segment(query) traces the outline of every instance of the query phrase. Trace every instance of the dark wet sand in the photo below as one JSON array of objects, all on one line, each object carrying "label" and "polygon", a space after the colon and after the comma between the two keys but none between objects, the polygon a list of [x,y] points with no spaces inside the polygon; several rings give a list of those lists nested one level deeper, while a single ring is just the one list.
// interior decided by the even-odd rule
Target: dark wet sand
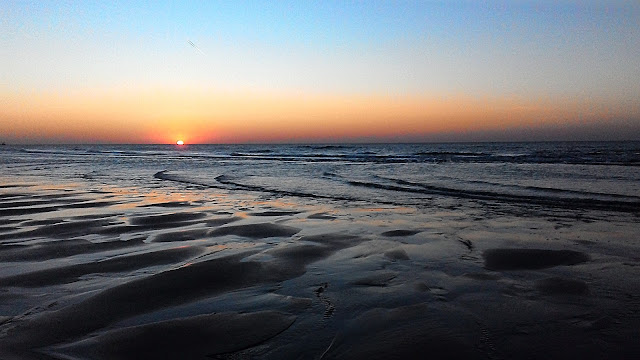
[{"label": "dark wet sand", "polygon": [[314,213],[316,214],[312,214],[307,217],[309,219],[327,220],[331,220],[336,219],[336,217],[325,213]]},{"label": "dark wet sand", "polygon": [[590,259],[588,255],[577,251],[569,250],[526,249],[489,249],[484,252],[485,268],[492,270],[511,270],[540,269],[563,265],[566,266],[574,265],[586,262]]},{"label": "dark wet sand", "polygon": [[153,359],[184,359],[207,358],[217,355],[233,353],[260,344],[284,331],[292,325],[296,318],[292,315],[273,311],[266,311],[246,314],[230,313],[202,315],[189,318],[158,322],[152,324],[109,331],[97,337],[64,346],[51,352],[55,354],[57,350],[62,354],[70,354],[98,359],[140,359],[141,357]]},{"label": "dark wet sand", "polygon": [[261,201],[223,204],[202,199],[202,189],[138,202],[106,190],[82,191],[13,186],[0,190],[0,310],[0,359],[131,359],[135,358],[248,359],[384,359],[637,358],[640,352],[637,336],[640,308],[639,266],[634,220],[615,223],[617,242],[614,247],[600,239],[612,218],[594,212],[589,223],[558,214],[523,218],[472,207],[415,215],[392,208],[363,210],[346,204],[331,210],[301,203],[299,208]]},{"label": "dark wet sand", "polygon": [[589,295],[589,290],[587,284],[581,280],[558,278],[560,277],[553,277],[540,280],[537,281],[535,285],[538,290],[547,295]]},{"label": "dark wet sand", "polygon": [[[304,240],[317,245],[296,245],[281,247],[269,252],[276,260],[271,262],[241,261],[254,252],[234,255],[200,262],[160,273],[108,289],[78,304],[50,313],[46,313],[23,326],[19,326],[9,332],[17,343],[42,346],[54,344],[103,327],[125,318],[162,308],[177,305],[224,292],[264,283],[280,282],[303,274],[307,264],[326,257],[339,249],[355,245],[359,242],[356,237],[329,235],[309,237]],[[22,285],[34,286],[59,280],[47,278],[47,275],[59,275],[62,279],[72,277],[95,270],[116,271],[153,264],[161,264],[168,257],[183,259],[198,249],[187,249],[181,252],[175,250],[167,252],[167,256],[158,252],[137,256],[141,262],[134,259],[116,259],[103,264],[97,263],[39,272],[6,279],[0,284],[9,286]],[[54,332],[48,330],[52,324],[65,324],[64,328]],[[153,294],[141,301],[140,294]]]},{"label": "dark wet sand", "polygon": [[244,225],[236,225],[221,227],[217,229],[213,230],[208,234],[211,236],[218,236],[233,235],[250,238],[258,239],[274,237],[288,237],[298,233],[300,229],[289,226],[275,224],[273,223],[256,223],[258,224]]},{"label": "dark wet sand", "polygon": [[4,278],[0,278],[0,287],[14,286],[25,287],[31,287],[44,286],[56,284],[63,284],[77,281],[80,276],[91,274],[100,274],[140,269],[146,267],[167,264],[174,264],[191,258],[203,252],[203,249],[195,247],[178,247],[180,248],[169,249],[134,255],[120,256],[104,260],[89,263],[65,266],[44,270],[36,271]]},{"label": "dark wet sand", "polygon": [[104,251],[121,249],[129,247],[139,246],[143,244],[142,239],[133,239],[126,241],[121,241],[117,240],[113,241],[97,243],[79,239],[71,239],[69,240],[59,240],[39,243],[34,245],[16,245],[18,244],[0,246],[0,261],[10,262],[23,261],[38,261],[58,258],[62,258],[70,256]]},{"label": "dark wet sand", "polygon": [[[365,312],[347,324],[344,333],[337,337],[332,347],[324,358],[331,359],[404,359],[423,358],[446,359],[473,359],[478,357],[473,350],[473,343],[469,342],[469,334],[480,330],[470,317],[449,321],[443,316],[447,313],[446,309],[432,308],[425,304],[420,304],[392,309],[377,308]],[[461,321],[464,327],[459,327]],[[456,328],[451,327],[456,323]]]},{"label": "dark wet sand", "polygon": [[252,216],[267,217],[288,216],[299,214],[301,212],[295,211],[283,211],[269,210],[271,211],[252,212],[248,214]]},{"label": "dark wet sand", "polygon": [[383,232],[381,235],[383,236],[390,237],[405,237],[414,235],[419,233],[422,231],[416,230],[409,230],[401,229],[399,230],[395,230]]},{"label": "dark wet sand", "polygon": [[179,212],[175,213],[145,216],[138,216],[131,219],[129,224],[139,226],[147,226],[155,228],[162,228],[175,227],[176,224],[191,224],[207,216],[207,213],[195,212]]}]

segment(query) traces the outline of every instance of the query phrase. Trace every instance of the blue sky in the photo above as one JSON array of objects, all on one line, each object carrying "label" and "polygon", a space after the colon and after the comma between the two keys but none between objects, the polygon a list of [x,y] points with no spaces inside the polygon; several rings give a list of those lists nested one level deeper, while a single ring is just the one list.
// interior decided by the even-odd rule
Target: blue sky
[{"label": "blue sky", "polygon": [[[640,65],[640,6],[633,2],[563,2],[559,5],[550,2],[340,1],[297,1],[157,2],[129,1],[121,2],[9,1],[2,4],[3,77],[9,86],[64,88],[78,86],[111,86],[122,81],[169,86],[195,86],[267,90],[415,93],[452,92],[533,95],[581,94],[610,95],[639,94]],[[187,40],[193,41],[203,51],[204,56],[189,47]]]}]

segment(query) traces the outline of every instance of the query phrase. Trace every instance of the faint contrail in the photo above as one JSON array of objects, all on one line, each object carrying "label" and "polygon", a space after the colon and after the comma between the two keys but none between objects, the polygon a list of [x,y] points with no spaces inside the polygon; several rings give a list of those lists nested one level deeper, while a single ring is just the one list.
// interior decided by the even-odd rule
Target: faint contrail
[{"label": "faint contrail", "polygon": [[203,55],[204,55],[203,51],[196,45],[190,40],[187,40],[187,41],[189,44]]}]

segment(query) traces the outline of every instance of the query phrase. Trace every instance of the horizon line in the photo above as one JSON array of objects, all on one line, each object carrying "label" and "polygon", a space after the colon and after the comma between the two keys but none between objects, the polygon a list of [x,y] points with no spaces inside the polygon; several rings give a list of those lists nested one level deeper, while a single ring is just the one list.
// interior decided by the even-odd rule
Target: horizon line
[{"label": "horizon line", "polygon": [[504,140],[487,140],[465,141],[410,141],[406,142],[400,141],[391,141],[385,142],[381,141],[363,142],[261,142],[227,143],[186,143],[183,145],[178,145],[174,143],[111,143],[107,142],[101,143],[10,143],[2,142],[0,146],[46,146],[50,145],[65,146],[106,146],[110,145],[115,146],[131,145],[150,146],[172,146],[181,147],[207,145],[232,146],[236,145],[240,146],[247,145],[273,145],[280,146],[303,145],[405,145],[438,144],[460,144],[505,143],[601,143],[640,142],[640,140],[625,139],[627,140],[516,140],[512,141]]}]

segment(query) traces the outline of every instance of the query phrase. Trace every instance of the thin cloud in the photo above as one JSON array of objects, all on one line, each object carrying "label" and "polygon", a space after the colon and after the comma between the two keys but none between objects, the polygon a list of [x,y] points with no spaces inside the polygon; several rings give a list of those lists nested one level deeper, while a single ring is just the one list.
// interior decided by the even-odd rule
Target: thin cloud
[{"label": "thin cloud", "polygon": [[189,44],[199,52],[203,55],[204,55],[204,52],[195,44],[190,40],[187,40],[188,44]]}]

